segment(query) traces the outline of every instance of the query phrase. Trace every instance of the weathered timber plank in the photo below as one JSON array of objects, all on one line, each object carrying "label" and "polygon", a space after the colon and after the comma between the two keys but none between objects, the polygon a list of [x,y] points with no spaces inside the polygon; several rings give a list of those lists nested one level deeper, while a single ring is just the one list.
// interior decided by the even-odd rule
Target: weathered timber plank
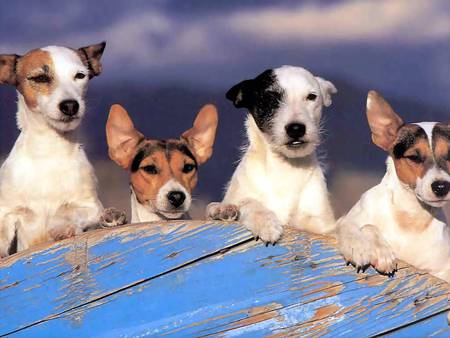
[{"label": "weathered timber plank", "polygon": [[[214,255],[170,273],[129,288],[98,301],[57,316],[19,332],[18,336],[43,336],[51,332],[68,332],[74,336],[131,336],[146,336],[167,334],[177,336],[257,336],[268,335],[291,336],[348,336],[361,337],[389,331],[437,314],[448,308],[449,285],[432,277],[402,265],[395,278],[381,276],[372,271],[362,274],[356,274],[353,268],[344,266],[341,258],[334,249],[332,240],[288,230],[280,246],[268,247],[253,242],[241,245],[226,253]],[[427,330],[418,326],[416,331],[420,337]]]},{"label": "weathered timber plank", "polygon": [[450,328],[448,324],[447,316],[448,312],[444,310],[444,312],[430,318],[425,319],[417,322],[413,324],[395,330],[391,332],[383,333],[379,336],[388,337],[398,337],[402,338],[423,337],[431,337],[446,338],[450,337]]},{"label": "weathered timber plank", "polygon": [[190,262],[251,238],[250,234],[239,225],[195,222],[177,222],[163,225],[154,224],[129,226],[108,230],[94,231],[75,238],[60,242],[50,247],[42,246],[39,250],[24,252],[10,257],[0,263],[0,335],[10,332],[31,324],[53,314],[63,312],[114,292],[128,286],[154,277]]}]

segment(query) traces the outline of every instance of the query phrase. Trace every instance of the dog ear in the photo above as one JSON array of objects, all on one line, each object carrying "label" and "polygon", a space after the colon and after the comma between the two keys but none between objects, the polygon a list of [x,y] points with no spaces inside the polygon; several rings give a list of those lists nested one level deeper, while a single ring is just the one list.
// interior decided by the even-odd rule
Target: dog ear
[{"label": "dog ear", "polygon": [[17,60],[18,60],[20,56],[15,54],[2,54],[4,55],[0,55],[0,84],[7,84],[15,86],[17,85],[16,68]]},{"label": "dog ear", "polygon": [[99,75],[102,71],[102,65],[100,61],[106,45],[105,41],[98,44],[91,45],[79,48],[78,53],[83,63],[85,64],[89,71],[89,77],[90,79],[94,77]]},{"label": "dog ear", "polygon": [[227,99],[233,102],[234,106],[237,108],[250,108],[250,101],[251,103],[250,95],[252,95],[253,87],[253,80],[245,80],[237,84],[227,91],[226,96]]},{"label": "dog ear", "polygon": [[134,128],[134,125],[126,110],[122,106],[115,104],[111,106],[106,127],[106,132],[109,156],[112,160],[125,169],[129,168],[133,159],[137,145],[144,139],[144,136]]},{"label": "dog ear", "polygon": [[321,91],[321,95],[323,99],[323,105],[327,107],[331,105],[332,103],[332,94],[336,94],[337,90],[333,83],[324,79],[320,77],[315,77],[318,82]]},{"label": "dog ear", "polygon": [[374,143],[385,151],[389,151],[395,142],[399,129],[404,123],[402,119],[397,115],[385,99],[375,91],[371,90],[368,94],[367,101],[367,110],[366,112],[369,125],[372,135],[372,139]]},{"label": "dog ear", "polygon": [[215,139],[218,122],[218,115],[216,107],[211,104],[207,104],[200,110],[193,124],[193,127],[182,134],[181,138],[188,143],[189,147],[193,153],[198,163],[201,164],[205,163],[211,156],[213,151],[213,146]]}]

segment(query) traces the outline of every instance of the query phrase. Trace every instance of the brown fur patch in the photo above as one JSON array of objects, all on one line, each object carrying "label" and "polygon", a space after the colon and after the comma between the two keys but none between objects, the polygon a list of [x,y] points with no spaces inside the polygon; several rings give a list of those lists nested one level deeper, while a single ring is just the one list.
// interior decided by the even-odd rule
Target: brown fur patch
[{"label": "brown fur patch", "polygon": [[[402,127],[398,134],[395,144],[401,143],[405,148],[400,156],[391,152],[392,157],[393,157],[397,175],[402,182],[414,188],[418,178],[422,178],[434,161],[432,150],[430,148],[428,140],[425,138],[417,138],[416,135],[420,131],[420,127],[416,125],[407,125]],[[417,156],[423,160],[423,163],[417,163],[406,157]],[[395,152],[395,146],[393,151]]]},{"label": "brown fur patch", "polygon": [[442,123],[438,123],[435,127],[433,138],[434,154],[437,163],[438,163],[439,167],[446,170],[450,173],[450,160],[449,156],[450,142],[450,124],[447,125]]},{"label": "brown fur patch", "polygon": [[[191,157],[174,148],[169,151],[161,145],[160,141],[152,140],[146,140],[143,145],[157,148],[153,152],[142,160],[137,171],[131,173],[131,182],[137,198],[140,203],[147,201],[155,201],[158,193],[162,186],[172,179],[178,181],[190,194],[197,184],[197,170],[195,169],[188,173],[183,173],[183,168],[185,164],[195,164]],[[147,166],[155,166],[158,174],[151,174],[146,172],[143,168]],[[186,144],[177,140],[169,140],[166,142]]]},{"label": "brown fur patch", "polygon": [[[17,88],[24,97],[27,105],[32,108],[37,105],[37,98],[42,95],[49,96],[57,86],[54,70],[53,60],[48,52],[38,49],[30,52],[23,56],[18,60],[16,68],[17,84]],[[29,79],[32,77],[37,76],[44,74],[51,78],[51,83],[39,83]]]}]

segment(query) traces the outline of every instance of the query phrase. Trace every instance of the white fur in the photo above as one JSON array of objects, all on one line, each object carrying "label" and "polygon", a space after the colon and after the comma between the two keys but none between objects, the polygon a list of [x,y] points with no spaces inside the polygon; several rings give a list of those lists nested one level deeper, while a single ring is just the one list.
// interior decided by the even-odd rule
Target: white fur
[{"label": "white fur", "polygon": [[[159,189],[155,202],[149,201],[144,205],[139,202],[133,190],[131,195],[132,223],[148,222],[171,219],[185,219],[189,216],[186,215],[190,208],[192,200],[190,193],[178,182],[174,179],[170,179]],[[174,210],[167,197],[170,191],[179,191],[185,194],[186,197],[181,207]]]},{"label": "white fur", "polygon": [[[392,158],[390,156],[387,161],[387,172],[381,183],[365,193],[348,214],[341,218],[338,222],[338,236],[340,249],[345,259],[360,267],[372,264],[379,272],[392,273],[395,269],[395,258],[399,259],[440,278],[450,282],[450,234],[443,214],[442,209],[425,206],[419,200],[413,190],[398,179]],[[399,214],[403,216],[407,224],[399,224],[398,219]]]},{"label": "white fur", "polygon": [[84,113],[84,93],[87,80],[74,80],[74,76],[77,71],[88,72],[74,52],[62,47],[47,47],[52,57],[59,85],[56,91],[47,98],[40,97],[38,106],[32,110],[27,106],[23,97],[19,92],[17,119],[21,132],[12,150],[0,170],[0,256],[5,256],[16,231],[18,238],[18,250],[24,250],[34,243],[50,238],[53,232],[74,234],[81,232],[85,228],[98,222],[103,208],[97,196],[95,175],[82,147],[73,132],[62,133],[76,127],[80,121],[66,125],[58,120],[58,106],[60,101],[68,98],[79,100],[81,111],[79,121]]},{"label": "white fur", "polygon": [[[329,233],[335,228],[334,215],[330,204],[324,175],[314,151],[319,141],[319,125],[322,112],[322,106],[326,101],[328,105],[332,102],[329,97],[325,98],[323,94],[330,95],[337,91],[329,81],[326,88],[321,88],[318,79],[303,68],[285,66],[275,70],[278,82],[287,95],[275,115],[274,126],[274,137],[270,139],[258,129],[253,117],[249,114],[246,123],[249,145],[233,175],[222,204],[236,204],[240,210],[240,220],[254,235],[265,242],[276,243],[282,234],[284,225],[291,225],[303,230],[315,233]],[[309,140],[309,145],[299,149],[290,149],[286,145],[285,125],[295,122],[306,124],[306,135],[304,139]],[[313,102],[306,101],[305,97],[312,92],[317,95],[317,100]],[[214,210],[208,210],[208,216],[214,214]]]}]

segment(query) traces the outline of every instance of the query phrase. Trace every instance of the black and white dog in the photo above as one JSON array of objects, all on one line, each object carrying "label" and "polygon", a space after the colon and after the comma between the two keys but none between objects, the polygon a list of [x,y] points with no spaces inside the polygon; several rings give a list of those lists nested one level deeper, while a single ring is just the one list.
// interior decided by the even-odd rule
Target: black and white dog
[{"label": "black and white dog", "polygon": [[249,112],[246,124],[249,144],[230,182],[223,203],[212,203],[208,206],[207,217],[214,219],[231,219],[240,214],[240,220],[256,237],[267,243],[275,243],[283,233],[283,225],[292,225],[300,229],[315,233],[327,233],[333,231],[335,227],[334,213],[330,205],[325,178],[315,152],[316,148],[320,142],[320,122],[322,114],[322,106],[331,106],[331,95],[337,92],[335,86],[330,82],[314,76],[302,67],[285,66],[272,70],[267,70],[254,79],[242,81],[229,90],[225,96],[238,108],[246,108]]}]

